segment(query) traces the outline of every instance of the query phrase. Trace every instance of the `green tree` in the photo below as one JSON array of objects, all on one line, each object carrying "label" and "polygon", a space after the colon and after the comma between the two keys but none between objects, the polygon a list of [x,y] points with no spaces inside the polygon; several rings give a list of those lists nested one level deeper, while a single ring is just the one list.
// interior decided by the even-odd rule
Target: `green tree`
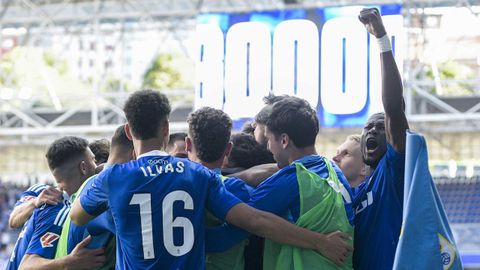
[{"label": "green tree", "polygon": [[[475,79],[475,74],[472,68],[464,64],[454,61],[449,61],[441,63],[437,64],[440,79],[441,81],[446,80],[452,80],[446,83],[442,83],[442,87],[441,91],[434,86],[431,89],[431,93],[442,96],[460,96],[473,95],[475,92],[474,86],[470,83],[462,82],[462,80],[471,80]],[[426,68],[425,77],[430,80],[435,80],[433,73],[431,64]],[[460,80],[457,82],[453,80]]]},{"label": "green tree", "polygon": [[176,89],[184,87],[181,74],[173,64],[174,57],[170,54],[160,54],[155,56],[150,67],[146,71],[143,77],[143,82],[142,87],[160,90],[171,89]]}]

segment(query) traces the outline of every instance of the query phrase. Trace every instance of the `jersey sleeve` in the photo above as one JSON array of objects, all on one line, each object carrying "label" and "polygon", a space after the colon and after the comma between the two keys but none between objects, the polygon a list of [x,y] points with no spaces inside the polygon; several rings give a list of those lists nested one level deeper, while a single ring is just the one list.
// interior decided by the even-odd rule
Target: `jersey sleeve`
[{"label": "jersey sleeve", "polygon": [[265,181],[254,190],[248,203],[251,206],[260,210],[266,211],[283,217],[289,209],[297,213],[290,213],[298,218],[298,214],[300,205],[300,200],[298,183],[297,181],[295,172],[290,171],[294,168],[286,168],[283,170],[278,172]]},{"label": "jersey sleeve", "polygon": [[21,193],[19,198],[15,205],[16,206],[20,205],[26,202],[34,199],[39,196],[39,195],[42,191],[48,187],[47,185],[43,184],[37,184],[35,185],[34,185],[29,188],[22,193]]},{"label": "jersey sleeve", "polygon": [[251,194],[252,194],[254,189],[247,184],[242,180],[241,180],[237,178],[231,177],[224,180],[224,182],[225,188],[239,199],[243,201],[243,202],[247,202],[250,198]]},{"label": "jersey sleeve", "polygon": [[[279,215],[285,215],[289,209],[295,209],[299,210],[299,189],[295,174],[285,173],[288,168],[275,174],[264,182],[254,190],[248,203],[252,207]],[[248,237],[249,233],[228,223],[222,225],[212,228],[207,228],[206,233],[206,252],[223,252]]]},{"label": "jersey sleeve", "polygon": [[79,196],[80,203],[83,208],[89,215],[93,216],[97,216],[99,215],[108,209],[108,195],[109,191],[108,182],[108,178],[112,171],[112,167],[110,167],[98,175],[93,179],[90,180],[83,189]]},{"label": "jersey sleeve", "polygon": [[49,206],[41,210],[36,210],[34,230],[32,237],[27,247],[26,254],[34,254],[47,259],[53,259],[55,255],[56,250],[62,229],[62,226],[69,213],[70,207],[66,204],[63,205]]},{"label": "jersey sleeve", "polygon": [[213,173],[207,173],[208,181],[208,185],[207,202],[206,206],[209,211],[216,217],[222,220],[225,220],[226,215],[231,208],[237,204],[241,203],[241,201],[227,190],[221,180],[220,176]]}]

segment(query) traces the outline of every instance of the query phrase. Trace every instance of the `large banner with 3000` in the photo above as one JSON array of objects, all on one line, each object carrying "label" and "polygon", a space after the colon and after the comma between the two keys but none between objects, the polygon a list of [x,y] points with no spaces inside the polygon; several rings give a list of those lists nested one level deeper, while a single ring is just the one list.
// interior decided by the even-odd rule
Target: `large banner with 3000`
[{"label": "large banner with 3000", "polygon": [[[269,93],[295,95],[308,100],[317,110],[322,127],[353,127],[362,126],[370,114],[382,111],[380,61],[377,44],[374,37],[369,35],[357,18],[362,6],[348,6],[307,9],[294,9],[238,13],[211,13],[198,15],[197,22],[195,57],[196,67],[195,108],[207,106],[223,109],[235,120],[251,118],[263,107],[262,97]],[[392,42],[392,46],[399,69],[402,70],[405,47],[405,35],[400,4],[377,6],[381,12],[384,23]]]}]

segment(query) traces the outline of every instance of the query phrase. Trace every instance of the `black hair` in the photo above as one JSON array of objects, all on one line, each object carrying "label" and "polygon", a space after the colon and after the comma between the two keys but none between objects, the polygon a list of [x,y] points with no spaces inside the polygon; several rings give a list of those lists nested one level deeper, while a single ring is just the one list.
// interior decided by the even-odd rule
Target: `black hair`
[{"label": "black hair", "polygon": [[184,141],[187,136],[187,133],[183,132],[178,132],[170,134],[169,139],[168,147],[173,147],[175,141]]},{"label": "black hair", "polygon": [[253,135],[255,130],[256,129],[252,127],[252,122],[245,122],[242,127],[242,128],[241,132],[247,134],[254,136]]},{"label": "black hair", "polygon": [[134,93],[128,98],[124,106],[124,110],[126,118],[134,136],[140,140],[147,140],[159,136],[159,133],[163,127],[164,122],[168,119],[171,109],[168,98],[163,94],[156,91],[148,90],[142,90]]},{"label": "black hair", "polygon": [[89,147],[95,156],[96,163],[99,164],[105,163],[108,159],[110,151],[110,143],[111,142],[104,138],[102,139],[96,140],[90,143]]},{"label": "black hair", "polygon": [[264,97],[263,102],[267,105],[259,111],[255,117],[255,121],[256,123],[265,125],[272,108],[272,105],[277,102],[282,100],[287,97],[289,96],[285,95],[278,96],[271,93],[270,94]]},{"label": "black hair", "polygon": [[233,147],[229,156],[228,157],[228,167],[236,167],[246,169],[258,165],[270,163],[275,163],[272,153],[267,150],[266,146],[260,144],[255,140],[254,136],[244,133],[238,133],[231,136],[231,140],[233,144]]},{"label": "black hair", "polygon": [[283,133],[287,134],[296,146],[300,148],[308,146],[314,145],[316,137],[319,131],[319,121],[316,112],[306,100],[297,97],[289,96],[273,104],[269,115],[266,124],[269,130],[277,136]]},{"label": "black hair", "polygon": [[203,107],[190,114],[187,119],[187,123],[189,124],[189,135],[190,135],[196,150],[199,159],[204,162],[214,162],[221,158],[222,155],[225,150],[230,138],[232,126],[232,122],[230,118],[227,114],[220,110],[207,107]]},{"label": "black hair", "polygon": [[49,167],[52,171],[57,168],[61,166],[72,159],[77,158],[85,154],[85,152],[88,148],[88,141],[82,138],[73,136],[66,136],[61,138],[54,141],[49,147],[47,151],[46,156],[48,163]]},{"label": "black hair", "polygon": [[133,143],[127,136],[125,130],[125,125],[120,125],[115,131],[113,136],[112,137],[111,145],[111,149],[118,148],[122,149],[123,150],[129,150],[133,149]]}]

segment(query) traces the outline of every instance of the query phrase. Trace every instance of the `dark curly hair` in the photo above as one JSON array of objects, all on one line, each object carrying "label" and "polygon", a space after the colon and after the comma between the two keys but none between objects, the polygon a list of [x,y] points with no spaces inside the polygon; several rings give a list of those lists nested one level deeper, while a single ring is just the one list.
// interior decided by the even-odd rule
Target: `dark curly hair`
[{"label": "dark curly hair", "polygon": [[297,97],[289,96],[273,104],[266,125],[270,131],[271,131],[277,136],[285,132],[298,148],[314,145],[316,137],[319,131],[319,123],[316,111],[314,110],[306,100]]},{"label": "dark curly hair", "polygon": [[204,162],[214,162],[221,158],[223,153],[225,150],[230,138],[232,126],[232,122],[230,118],[227,114],[220,110],[207,107],[203,107],[190,114],[187,119],[187,123],[189,124],[189,135],[190,135],[196,150],[199,159]]},{"label": "dark curly hair", "polygon": [[275,163],[272,153],[267,150],[266,146],[262,145],[257,142],[253,136],[245,133],[238,133],[231,136],[231,140],[233,144],[233,147],[229,156],[228,157],[228,167],[236,167],[246,169],[258,165],[270,163]]},{"label": "dark curly hair", "polygon": [[91,150],[95,156],[95,158],[97,165],[100,164],[107,162],[109,156],[110,150],[110,141],[104,138],[102,139],[96,140],[90,143],[89,146]]},{"label": "dark curly hair", "polygon": [[57,168],[61,166],[72,159],[77,158],[85,154],[88,148],[88,141],[82,138],[73,136],[67,136],[56,140],[50,145],[47,151],[46,156],[48,163],[49,167],[52,171]]},{"label": "dark curly hair", "polygon": [[128,98],[124,106],[124,110],[126,118],[134,136],[138,139],[145,140],[153,138],[157,136],[163,127],[163,123],[168,119],[171,109],[168,98],[163,94],[156,91],[148,90],[142,90],[134,93]]}]

